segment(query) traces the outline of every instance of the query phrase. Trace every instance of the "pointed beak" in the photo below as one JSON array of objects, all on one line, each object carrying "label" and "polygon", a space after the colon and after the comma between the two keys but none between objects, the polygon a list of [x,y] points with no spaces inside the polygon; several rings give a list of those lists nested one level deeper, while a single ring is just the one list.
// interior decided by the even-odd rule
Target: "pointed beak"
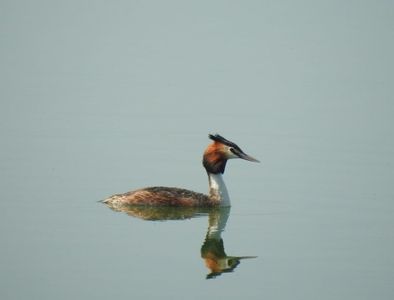
[{"label": "pointed beak", "polygon": [[259,163],[260,161],[242,152],[238,153],[237,153],[239,157],[239,158],[253,162],[257,162]]}]

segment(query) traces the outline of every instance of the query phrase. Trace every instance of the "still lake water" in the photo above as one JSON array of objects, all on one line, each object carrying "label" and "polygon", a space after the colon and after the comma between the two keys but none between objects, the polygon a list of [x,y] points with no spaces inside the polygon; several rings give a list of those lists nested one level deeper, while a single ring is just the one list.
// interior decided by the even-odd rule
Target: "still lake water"
[{"label": "still lake water", "polygon": [[[0,86],[0,194],[0,299],[213,299],[394,299],[394,109],[393,54],[391,3],[355,6],[339,1],[329,3],[255,2],[244,5],[196,2],[188,5],[171,1],[155,3],[128,1],[111,4],[71,1],[54,4],[40,1],[19,6],[19,2],[3,2],[1,11]],[[114,211],[99,201],[112,194],[152,185],[178,186],[201,192],[207,191],[207,177],[201,163],[202,153],[209,141],[206,135],[216,132],[235,142],[247,153],[260,160],[260,165],[235,159],[228,163],[224,177],[232,202],[231,210],[144,210]]]},{"label": "still lake water", "polygon": [[[1,274],[1,293],[3,299],[105,299],[109,297],[148,299],[174,299],[210,297],[237,299],[247,294],[250,299],[268,298],[273,299],[390,299],[393,295],[394,211],[392,181],[393,176],[392,141],[380,146],[359,141],[329,145],[316,136],[283,135],[278,132],[264,136],[253,133],[228,135],[249,153],[263,161],[259,164],[233,160],[228,163],[225,178],[231,195],[232,211],[222,213],[228,220],[220,225],[223,231],[214,238],[217,257],[234,256],[256,256],[249,259],[241,259],[235,268],[218,276],[209,276],[207,257],[203,250],[211,219],[222,215],[216,211],[115,212],[97,201],[111,194],[147,185],[161,184],[176,185],[202,191],[206,190],[206,175],[200,163],[201,152],[208,141],[205,133],[186,135],[181,133],[157,134],[138,129],[138,134],[127,136],[114,132],[89,136],[72,132],[68,135],[49,128],[42,135],[32,129],[25,138],[8,136],[8,142],[4,145],[1,163],[4,174],[2,178],[1,225],[2,237]],[[155,221],[142,219],[179,218],[178,220]],[[221,237],[224,249],[220,249]]]}]

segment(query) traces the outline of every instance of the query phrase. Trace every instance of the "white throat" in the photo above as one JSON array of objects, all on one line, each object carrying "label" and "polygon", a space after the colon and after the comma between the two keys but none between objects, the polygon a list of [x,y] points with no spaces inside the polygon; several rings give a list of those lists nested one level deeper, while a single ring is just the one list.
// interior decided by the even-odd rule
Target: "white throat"
[{"label": "white throat", "polygon": [[209,181],[209,195],[214,201],[218,201],[220,206],[225,206],[227,207],[231,205],[230,200],[226,186],[223,180],[222,174],[216,174],[208,173]]}]

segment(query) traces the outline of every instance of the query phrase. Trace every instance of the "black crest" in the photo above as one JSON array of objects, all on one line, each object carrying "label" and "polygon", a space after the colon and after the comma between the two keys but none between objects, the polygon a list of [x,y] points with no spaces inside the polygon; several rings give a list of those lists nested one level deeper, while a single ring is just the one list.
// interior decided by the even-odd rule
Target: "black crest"
[{"label": "black crest", "polygon": [[212,135],[214,134],[209,134],[209,138],[212,140],[223,144],[236,149],[240,151],[242,151],[236,144],[226,139],[222,136],[218,134]]}]

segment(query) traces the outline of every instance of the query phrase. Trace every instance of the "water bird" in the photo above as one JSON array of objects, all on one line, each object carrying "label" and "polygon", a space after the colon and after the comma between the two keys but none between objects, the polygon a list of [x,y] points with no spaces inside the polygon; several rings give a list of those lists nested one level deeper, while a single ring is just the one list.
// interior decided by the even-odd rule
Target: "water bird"
[{"label": "water bird", "polygon": [[111,196],[102,201],[112,208],[127,205],[154,206],[206,207],[222,206],[223,207],[230,206],[230,200],[226,186],[223,180],[223,175],[225,170],[226,164],[228,160],[238,158],[253,162],[259,162],[259,161],[243,152],[239,146],[218,134],[209,134],[209,137],[213,142],[209,144],[204,153],[202,163],[208,174],[209,192],[207,195],[180,188],[159,186],[143,188],[137,190]]}]

